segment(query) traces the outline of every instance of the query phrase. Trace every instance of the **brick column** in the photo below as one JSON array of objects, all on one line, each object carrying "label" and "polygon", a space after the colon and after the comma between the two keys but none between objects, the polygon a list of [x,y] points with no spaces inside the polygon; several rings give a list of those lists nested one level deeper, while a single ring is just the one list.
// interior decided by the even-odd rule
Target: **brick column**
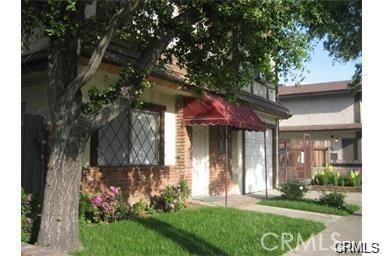
[{"label": "brick column", "polygon": [[192,137],[192,131],[191,127],[185,126],[183,122],[183,115],[184,97],[179,95],[176,99],[176,104],[175,108],[177,113],[176,122],[176,171],[178,171],[180,175],[181,179],[186,179],[190,187],[192,187],[192,143],[191,145]]}]

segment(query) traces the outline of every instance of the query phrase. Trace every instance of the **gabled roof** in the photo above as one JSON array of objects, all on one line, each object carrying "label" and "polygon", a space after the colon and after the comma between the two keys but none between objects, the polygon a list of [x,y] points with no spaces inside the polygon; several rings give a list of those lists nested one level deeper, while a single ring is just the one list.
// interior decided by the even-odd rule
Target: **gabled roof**
[{"label": "gabled roof", "polygon": [[283,99],[285,98],[303,96],[320,95],[324,95],[344,93],[349,93],[350,91],[348,85],[352,80],[346,80],[344,81],[339,81],[323,83],[309,84],[298,86],[287,86],[278,88],[278,93],[279,97]]}]

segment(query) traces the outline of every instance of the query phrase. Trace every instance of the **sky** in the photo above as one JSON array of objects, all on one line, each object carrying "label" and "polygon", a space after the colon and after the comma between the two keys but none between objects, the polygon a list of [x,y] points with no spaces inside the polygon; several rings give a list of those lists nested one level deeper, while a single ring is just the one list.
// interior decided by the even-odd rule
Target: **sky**
[{"label": "sky", "polygon": [[[345,80],[350,80],[354,73],[355,67],[354,69],[355,62],[342,63],[333,61],[333,58],[328,55],[328,51],[324,50],[322,42],[313,43],[314,47],[311,54],[311,60],[305,64],[306,68],[310,73],[304,72],[305,79],[300,83],[301,85],[308,84],[326,82]],[[293,85],[296,83],[291,81],[286,82],[282,79],[280,79],[280,84]]]}]

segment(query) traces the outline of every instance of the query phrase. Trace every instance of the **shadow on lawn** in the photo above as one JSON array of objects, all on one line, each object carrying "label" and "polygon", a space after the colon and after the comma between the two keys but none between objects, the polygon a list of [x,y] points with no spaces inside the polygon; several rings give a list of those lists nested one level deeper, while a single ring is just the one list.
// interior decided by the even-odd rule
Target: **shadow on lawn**
[{"label": "shadow on lawn", "polygon": [[213,245],[192,233],[174,227],[168,223],[152,218],[144,218],[134,217],[132,220],[160,234],[177,243],[191,254],[200,255],[221,255],[225,256],[230,254]]}]

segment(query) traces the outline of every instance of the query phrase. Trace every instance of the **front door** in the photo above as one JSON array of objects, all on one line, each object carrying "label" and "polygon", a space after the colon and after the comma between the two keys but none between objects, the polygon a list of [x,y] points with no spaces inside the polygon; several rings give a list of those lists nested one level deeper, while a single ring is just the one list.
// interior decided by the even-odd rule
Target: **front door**
[{"label": "front door", "polygon": [[193,126],[192,139],[192,156],[193,154],[192,165],[193,168],[192,173],[192,196],[205,196],[209,195],[209,162],[208,139],[208,127],[202,126]]}]

